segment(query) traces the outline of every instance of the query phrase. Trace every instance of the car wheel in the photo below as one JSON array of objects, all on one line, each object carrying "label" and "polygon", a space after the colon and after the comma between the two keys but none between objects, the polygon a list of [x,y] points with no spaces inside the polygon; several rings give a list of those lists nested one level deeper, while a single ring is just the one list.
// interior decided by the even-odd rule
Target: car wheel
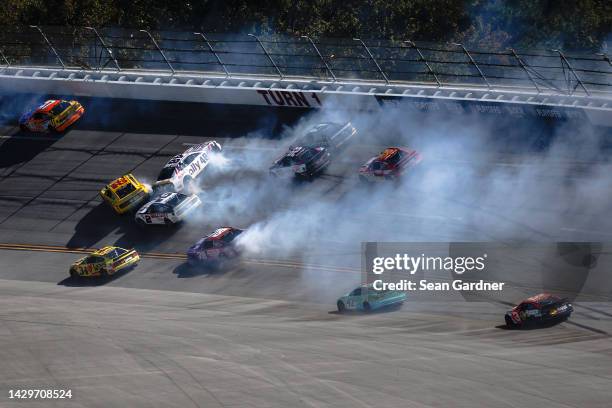
[{"label": "car wheel", "polygon": [[78,279],[79,277],[79,275],[75,270],[71,269],[70,272],[70,277],[73,279]]},{"label": "car wheel", "polygon": [[100,277],[101,279],[105,279],[109,277],[110,276],[107,270],[103,268],[100,271]]},{"label": "car wheel", "polygon": [[170,226],[173,224],[172,221],[167,218],[164,218],[164,222],[165,226],[169,227]]},{"label": "car wheel", "polygon": [[371,306],[368,301],[364,301],[362,306],[363,306],[364,311],[368,312],[371,311]]},{"label": "car wheel", "polygon": [[344,313],[346,311],[346,307],[343,301],[338,301],[337,304],[338,312],[340,313]]}]

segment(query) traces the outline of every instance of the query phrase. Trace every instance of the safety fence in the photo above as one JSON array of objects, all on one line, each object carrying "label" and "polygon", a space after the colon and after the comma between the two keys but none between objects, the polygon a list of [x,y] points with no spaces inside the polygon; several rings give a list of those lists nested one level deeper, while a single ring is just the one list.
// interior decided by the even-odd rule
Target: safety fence
[{"label": "safety fence", "polygon": [[570,95],[612,91],[612,62],[605,53],[586,54],[566,53],[561,50],[490,50],[467,48],[461,44],[436,44],[424,42],[352,39],[316,39],[308,37],[258,36],[251,34],[211,34],[199,32],[154,32],[113,28],[28,26],[4,30],[0,35],[0,63],[5,66],[51,66],[92,70],[143,70],[166,71],[173,74],[184,73],[214,74],[229,77],[252,76],[276,77],[280,79],[307,78],[328,81],[380,81],[386,83],[429,83],[440,87],[463,84],[480,85],[486,87],[510,87],[529,88],[537,92],[548,90]]}]

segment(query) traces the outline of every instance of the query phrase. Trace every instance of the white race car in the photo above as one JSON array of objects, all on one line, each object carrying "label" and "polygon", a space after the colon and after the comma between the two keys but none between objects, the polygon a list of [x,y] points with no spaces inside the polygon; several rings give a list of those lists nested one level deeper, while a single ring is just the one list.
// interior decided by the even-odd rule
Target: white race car
[{"label": "white race car", "polygon": [[190,192],[193,188],[194,181],[204,170],[209,163],[209,154],[219,152],[223,149],[217,141],[210,141],[202,144],[195,145],[191,147],[183,153],[175,156],[164,166],[160,172],[156,181],[153,186],[154,190],[159,191],[164,191],[173,190],[177,192],[185,191]]},{"label": "white race car", "polygon": [[138,210],[135,216],[136,222],[140,225],[168,225],[175,224],[183,220],[187,214],[201,205],[201,200],[195,195],[188,195],[172,192],[165,192],[146,204]]}]

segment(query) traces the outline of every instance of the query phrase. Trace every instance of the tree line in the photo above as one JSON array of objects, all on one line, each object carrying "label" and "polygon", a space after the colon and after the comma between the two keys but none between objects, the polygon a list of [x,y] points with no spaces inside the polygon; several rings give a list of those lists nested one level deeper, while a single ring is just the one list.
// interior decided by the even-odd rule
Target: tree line
[{"label": "tree line", "polygon": [[558,47],[568,50],[604,50],[612,37],[612,3],[608,0],[262,0],[258,1],[238,0],[197,0],[179,1],[157,0],[0,0],[0,22],[4,28],[30,24],[48,25],[143,28],[170,30],[202,30],[206,32],[247,32],[268,34],[309,35],[313,37],[360,37],[366,39],[383,39],[440,42],[460,42],[473,46],[502,48],[509,47],[525,48]]}]

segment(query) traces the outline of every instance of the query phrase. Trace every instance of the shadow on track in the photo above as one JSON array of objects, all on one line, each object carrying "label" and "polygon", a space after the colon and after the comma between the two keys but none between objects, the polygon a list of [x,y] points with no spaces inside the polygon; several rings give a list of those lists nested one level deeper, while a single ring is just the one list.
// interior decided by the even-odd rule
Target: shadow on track
[{"label": "shadow on track", "polygon": [[5,136],[11,136],[4,139],[4,142],[0,144],[0,168],[5,168],[29,161],[48,148],[56,142],[61,139],[62,135],[38,134],[13,130],[8,132],[7,131]]},{"label": "shadow on track", "polygon": [[152,250],[159,244],[171,237],[179,230],[181,226],[143,228],[136,225],[133,218],[133,214],[129,213],[122,215],[117,215],[105,203],[101,202],[84,216],[79,221],[75,227],[75,232],[66,244],[67,248],[89,248],[93,247],[107,236],[117,230],[121,236],[112,245],[129,249],[134,248],[140,252],[146,252]]},{"label": "shadow on track", "polygon": [[126,275],[136,268],[132,267],[125,270],[120,271],[110,276],[105,278],[95,277],[88,277],[74,278],[69,276],[56,284],[58,285],[70,287],[90,287],[103,286],[112,282]]},{"label": "shadow on track", "polygon": [[401,309],[403,305],[401,304],[394,304],[378,309],[370,311],[350,310],[345,310],[344,312],[340,312],[336,309],[328,312],[328,314],[332,315],[349,316],[358,316],[371,315],[384,314],[393,312],[397,311]]},{"label": "shadow on track", "polygon": [[533,330],[537,330],[549,328],[556,326],[566,321],[567,320],[553,320],[540,323],[536,323],[524,324],[519,327],[510,327],[505,324],[500,325],[494,327],[501,330],[514,331],[520,331],[524,330],[526,331]]},{"label": "shadow on track", "polygon": [[113,246],[118,246],[124,248],[133,248],[140,252],[148,252],[154,249],[160,244],[169,239],[181,229],[182,225],[164,226],[157,226],[141,227],[136,225],[132,217],[128,215],[128,222],[123,225],[121,230],[124,234],[114,242]]},{"label": "shadow on track", "polygon": [[130,221],[132,221],[130,217],[117,216],[106,204],[101,202],[84,216],[79,221],[75,227],[75,231],[73,235],[65,245],[69,248],[88,248],[92,247],[102,239],[118,228],[127,228]]},{"label": "shadow on track", "polygon": [[236,259],[234,260],[227,260],[221,264],[217,263],[194,265],[190,265],[189,263],[185,262],[177,266],[173,271],[177,278],[191,278],[204,275],[220,274],[227,272],[240,264],[240,260]]}]

